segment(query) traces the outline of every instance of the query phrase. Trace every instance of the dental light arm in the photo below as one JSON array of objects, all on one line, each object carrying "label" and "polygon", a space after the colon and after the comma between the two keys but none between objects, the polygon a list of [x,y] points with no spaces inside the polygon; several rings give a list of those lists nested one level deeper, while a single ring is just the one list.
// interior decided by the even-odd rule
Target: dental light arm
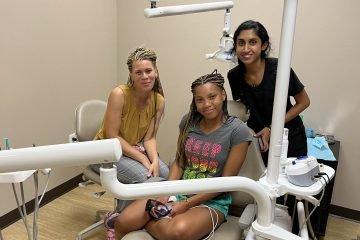
[{"label": "dental light arm", "polygon": [[15,149],[0,151],[0,173],[18,171],[59,167],[87,165],[97,163],[105,163],[116,162],[122,156],[122,151],[118,139],[108,139],[102,140],[75,143],[52,145]]},{"label": "dental light arm", "polygon": [[230,35],[231,23],[231,18],[230,9],[226,9],[226,11],[224,17],[224,23],[223,34],[224,36],[228,36]]},{"label": "dental light arm", "polygon": [[150,0],[151,8],[146,8],[144,11],[145,16],[149,18],[166,16],[186,14],[202,12],[214,11],[221,10],[225,10],[224,21],[224,26],[220,40],[219,49],[213,53],[204,55],[206,59],[214,59],[227,62],[232,62],[236,63],[236,59],[232,51],[233,47],[233,39],[230,35],[231,17],[230,10],[233,6],[233,1],[227,1],[207,3],[197,4],[183,5],[163,7],[157,7],[156,4],[159,0]]},{"label": "dental light arm", "polygon": [[183,5],[174,6],[160,7],[156,7],[156,2],[158,1],[150,1],[151,3],[151,8],[146,8],[144,11],[145,16],[149,18],[167,16],[178,15],[195,13],[213,11],[228,9],[229,9],[233,7],[233,1],[224,1],[220,2],[204,3],[197,4]]}]

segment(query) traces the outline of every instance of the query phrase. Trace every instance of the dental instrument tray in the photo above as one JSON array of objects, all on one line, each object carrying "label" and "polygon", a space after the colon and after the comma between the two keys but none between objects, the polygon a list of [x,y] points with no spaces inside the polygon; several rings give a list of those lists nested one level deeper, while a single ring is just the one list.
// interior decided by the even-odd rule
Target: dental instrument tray
[{"label": "dental instrument tray", "polygon": [[311,156],[307,156],[305,157],[299,158],[293,161],[292,160],[292,164],[285,167],[285,172],[287,176],[289,182],[293,184],[298,186],[305,187],[309,186],[315,183],[317,181],[316,180],[315,176],[318,175],[319,171],[319,165],[315,157]]}]

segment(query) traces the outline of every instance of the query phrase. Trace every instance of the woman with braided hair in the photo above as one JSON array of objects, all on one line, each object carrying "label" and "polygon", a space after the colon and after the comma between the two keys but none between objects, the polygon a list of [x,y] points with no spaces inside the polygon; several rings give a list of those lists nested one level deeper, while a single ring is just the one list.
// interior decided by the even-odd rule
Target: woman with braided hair
[{"label": "woman with braided hair", "polygon": [[[183,117],[180,126],[176,158],[171,167],[168,180],[191,179],[206,178],[237,175],[244,161],[249,143],[252,141],[252,136],[247,126],[237,118],[228,115],[227,106],[227,96],[223,86],[224,78],[215,71],[195,80],[192,84],[191,89],[193,97],[189,113]],[[115,221],[116,239],[120,239],[128,233],[132,231],[144,228],[157,239],[199,239],[206,236],[211,237],[215,229],[226,219],[231,201],[230,193],[208,193],[206,194],[184,195],[177,195],[174,202],[169,202],[169,197],[162,197],[156,200],[137,200],[122,211],[120,215]]]},{"label": "woman with braided hair", "polygon": [[[120,85],[114,88],[110,93],[108,99],[107,107],[102,125],[95,138],[95,140],[99,139],[116,138],[120,140],[123,155],[116,164],[117,168],[117,177],[120,182],[128,184],[141,183],[152,177],[160,177],[167,180],[169,171],[168,166],[159,159],[156,142],[156,135],[159,125],[159,123],[164,111],[164,96],[156,63],[157,57],[155,51],[142,47],[138,47],[129,56],[127,62],[129,73],[128,83],[125,85]],[[119,201],[117,208],[120,212],[130,201]],[[91,165],[95,171],[99,172],[99,164]]]}]

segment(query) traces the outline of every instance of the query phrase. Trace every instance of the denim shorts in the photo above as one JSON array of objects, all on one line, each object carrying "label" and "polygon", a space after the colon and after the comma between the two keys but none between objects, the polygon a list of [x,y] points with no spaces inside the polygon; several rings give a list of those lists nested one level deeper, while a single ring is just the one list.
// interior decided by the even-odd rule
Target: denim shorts
[{"label": "denim shorts", "polygon": [[[224,217],[227,218],[230,204],[232,203],[232,198],[230,194],[228,193],[224,193],[214,198],[203,203],[202,204],[214,209],[215,209],[223,213]],[[176,200],[179,201],[184,201],[190,197],[191,196],[183,195],[176,195]]]}]

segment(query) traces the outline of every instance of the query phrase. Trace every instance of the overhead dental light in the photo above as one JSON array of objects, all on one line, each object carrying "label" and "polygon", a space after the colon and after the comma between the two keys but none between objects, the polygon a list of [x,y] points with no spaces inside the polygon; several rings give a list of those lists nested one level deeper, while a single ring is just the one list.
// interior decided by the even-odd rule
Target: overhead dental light
[{"label": "overhead dental light", "polygon": [[183,5],[161,7],[157,7],[157,2],[160,0],[149,0],[151,7],[144,10],[145,16],[149,18],[158,17],[187,14],[212,11],[225,10],[224,21],[224,27],[222,31],[222,35],[220,39],[219,49],[212,53],[205,55],[206,59],[214,59],[227,62],[236,62],[236,59],[232,51],[233,47],[233,39],[230,34],[230,30],[231,18],[230,10],[233,6],[233,1],[226,1],[206,3]]},{"label": "overhead dental light", "polygon": [[233,47],[234,41],[233,43],[233,38],[230,34],[230,30],[231,18],[230,9],[226,9],[226,11],[224,17],[224,27],[223,29],[221,39],[220,37],[219,49],[214,52],[215,53],[207,54],[205,55],[206,59],[210,60],[215,59],[220,61],[231,62],[236,63],[236,59],[235,55],[233,51]]}]

